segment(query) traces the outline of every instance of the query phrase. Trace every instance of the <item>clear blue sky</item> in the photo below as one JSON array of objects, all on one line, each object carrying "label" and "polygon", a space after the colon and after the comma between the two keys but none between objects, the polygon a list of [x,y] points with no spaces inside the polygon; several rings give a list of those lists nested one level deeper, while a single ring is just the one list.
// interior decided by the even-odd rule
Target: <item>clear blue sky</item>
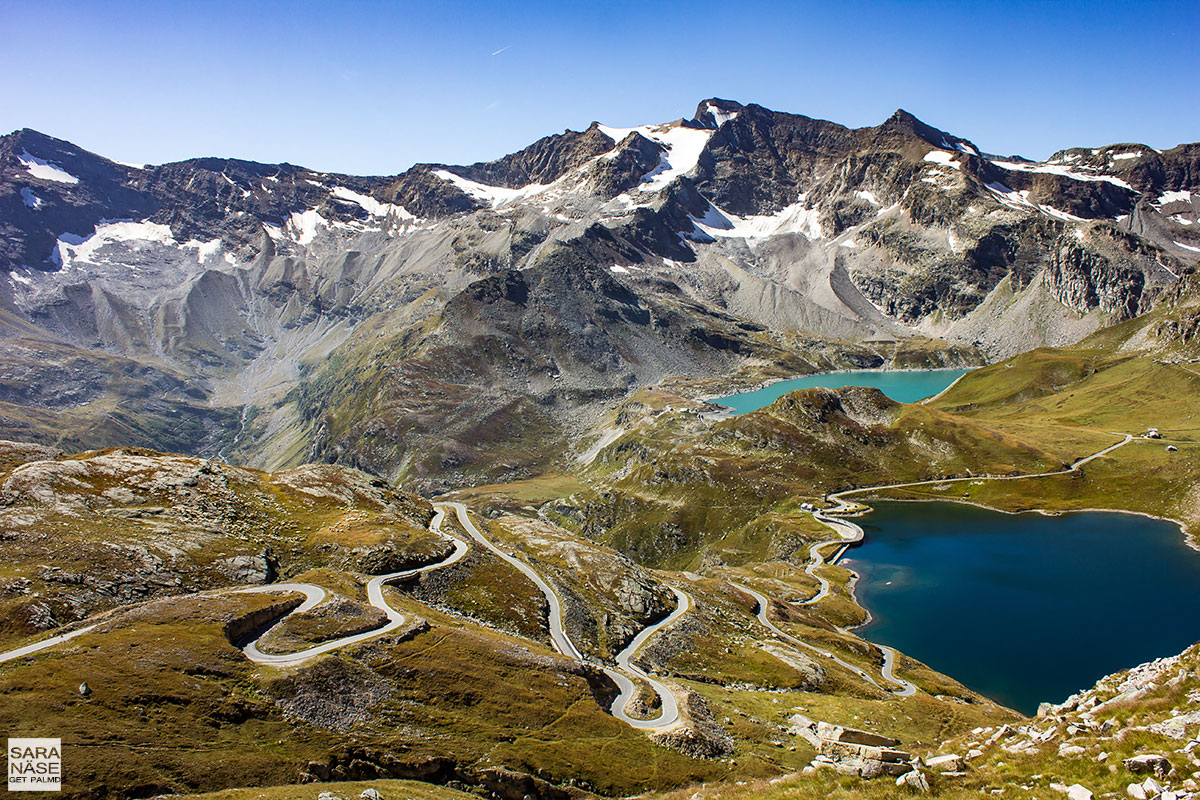
[{"label": "clear blue sky", "polygon": [[157,163],[203,154],[297,163],[323,170],[370,174],[397,173],[417,161],[460,163],[497,157],[550,133],[583,128],[594,119],[621,126],[690,116],[699,100],[715,95],[857,126],[879,123],[899,106],[992,152],[1042,158],[1062,147],[1138,141],[1160,148],[1200,139],[1200,2],[735,2],[461,2],[170,2],[0,1],[0,130],[33,127],[119,160]]}]

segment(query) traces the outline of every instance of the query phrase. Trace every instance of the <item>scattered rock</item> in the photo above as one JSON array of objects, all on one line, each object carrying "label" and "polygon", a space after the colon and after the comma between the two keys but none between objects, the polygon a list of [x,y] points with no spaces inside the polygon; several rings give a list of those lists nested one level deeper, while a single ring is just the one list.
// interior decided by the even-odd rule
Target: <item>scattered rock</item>
[{"label": "scattered rock", "polygon": [[1188,729],[1193,726],[1200,725],[1200,711],[1192,711],[1146,727],[1147,731],[1175,739],[1189,739]]},{"label": "scattered rock", "polygon": [[383,800],[381,795],[375,788],[368,788],[359,793],[360,800]]},{"label": "scattered rock", "polygon": [[373,671],[357,663],[334,657],[325,657],[271,682],[267,688],[276,703],[290,719],[297,719],[319,728],[337,731],[346,731],[369,718],[371,710],[391,696],[395,690],[392,684]]},{"label": "scattered rock", "polygon": [[1141,783],[1130,783],[1127,787],[1127,794],[1135,800],[1152,800],[1159,797],[1163,794],[1163,788],[1157,781],[1152,778],[1148,778]]},{"label": "scattered rock", "polygon": [[900,787],[905,787],[923,793],[930,791],[930,785],[926,776],[917,769],[900,776],[896,780],[896,785]]},{"label": "scattered rock", "polygon": [[928,759],[926,765],[932,770],[939,772],[960,772],[966,769],[966,760],[961,756],[953,754],[941,755]]},{"label": "scattered rock", "polygon": [[1174,770],[1169,761],[1165,756],[1158,754],[1141,754],[1123,760],[1122,765],[1130,772],[1136,774],[1143,774],[1150,773],[1159,778],[1164,778]]},{"label": "scattered rock", "polygon": [[985,744],[990,745],[994,744],[1000,740],[1012,734],[1012,728],[1007,723],[998,729],[986,740]]},{"label": "scattered rock", "polygon": [[1066,793],[1068,800],[1093,800],[1094,796],[1092,791],[1078,783],[1075,783],[1068,787]]},{"label": "scattered rock", "polygon": [[78,686],[78,691],[81,696],[86,697],[90,696],[92,692],[87,682],[83,682]]}]

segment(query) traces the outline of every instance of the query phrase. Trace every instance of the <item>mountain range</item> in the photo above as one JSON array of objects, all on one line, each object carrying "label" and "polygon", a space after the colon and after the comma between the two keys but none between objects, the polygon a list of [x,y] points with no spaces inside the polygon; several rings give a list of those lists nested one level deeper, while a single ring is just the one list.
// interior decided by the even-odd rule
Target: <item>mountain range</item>
[{"label": "mountain range", "polygon": [[513,478],[584,452],[602,418],[637,390],[675,377],[754,380],[842,366],[983,364],[1043,345],[1063,345],[1154,308],[1200,260],[1200,143],[1159,150],[1131,143],[1061,150],[1043,162],[984,153],[970,141],[898,111],[878,126],[861,128],[710,98],[689,119],[622,129],[601,124],[553,135],[496,160],[468,165],[418,164],[398,176],[353,176],[230,159],[201,158],[155,166],[124,165],[29,129],[0,137],[0,386],[0,437],[78,449],[133,444],[278,469],[310,461],[338,462],[427,489]]}]

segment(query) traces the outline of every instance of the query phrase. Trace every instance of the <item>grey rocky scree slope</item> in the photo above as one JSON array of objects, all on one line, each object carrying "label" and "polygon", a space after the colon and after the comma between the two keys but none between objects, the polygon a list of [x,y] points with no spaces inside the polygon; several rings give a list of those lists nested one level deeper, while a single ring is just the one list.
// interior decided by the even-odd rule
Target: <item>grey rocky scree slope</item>
[{"label": "grey rocky scree slope", "polygon": [[1199,259],[1200,144],[1160,152],[1140,144],[1065,150],[1043,163],[984,155],[975,145],[899,111],[879,126],[858,129],[729,101],[709,99],[690,120],[626,129],[599,125],[551,136],[495,161],[459,167],[422,163],[397,176],[360,177],[211,157],[142,168],[121,165],[28,129],[0,141],[0,366],[0,434],[59,443],[71,449],[120,443],[218,456],[273,467],[317,459],[343,461],[394,477],[504,477],[544,464],[632,390],[672,376],[710,377],[761,364],[788,371],[883,362],[895,344],[944,338],[947,360],[1006,355],[1041,344],[1065,344],[1109,323],[1143,313]]}]

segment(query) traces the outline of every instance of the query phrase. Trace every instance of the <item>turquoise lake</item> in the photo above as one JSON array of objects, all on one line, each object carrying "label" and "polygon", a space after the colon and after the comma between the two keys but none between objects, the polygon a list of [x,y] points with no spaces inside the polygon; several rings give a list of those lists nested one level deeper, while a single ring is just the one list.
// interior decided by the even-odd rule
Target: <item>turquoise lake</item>
[{"label": "turquoise lake", "polygon": [[877,370],[862,370],[816,374],[778,382],[763,388],[713,399],[712,402],[731,408],[735,415],[748,413],[768,405],[786,393],[800,389],[821,387],[834,389],[849,386],[862,386],[878,388],[891,399],[900,402],[915,402],[939,393],[968,371],[964,369],[936,369],[899,371]]},{"label": "turquoise lake", "polygon": [[870,503],[875,510],[858,520],[866,532],[865,542],[841,562],[861,575],[856,595],[873,616],[872,622],[856,632],[871,641],[890,645],[994,700],[1031,715],[1041,701],[1059,702],[1107,674],[1181,651],[1200,638],[1200,553],[1188,548],[1177,524],[1125,513],[1080,512],[1051,517],[1033,513],[1010,515],[956,503]]}]

